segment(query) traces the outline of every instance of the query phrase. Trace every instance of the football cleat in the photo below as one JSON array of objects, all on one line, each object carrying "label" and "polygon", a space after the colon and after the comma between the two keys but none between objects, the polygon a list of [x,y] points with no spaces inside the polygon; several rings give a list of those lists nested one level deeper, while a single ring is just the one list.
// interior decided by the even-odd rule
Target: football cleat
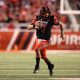
[{"label": "football cleat", "polygon": [[33,73],[38,73],[39,71],[39,69],[35,70],[34,69]]},{"label": "football cleat", "polygon": [[33,73],[38,73],[39,71],[39,66],[36,65],[34,70]]},{"label": "football cleat", "polygon": [[51,64],[49,68],[49,73],[51,77],[53,74],[54,64]]}]

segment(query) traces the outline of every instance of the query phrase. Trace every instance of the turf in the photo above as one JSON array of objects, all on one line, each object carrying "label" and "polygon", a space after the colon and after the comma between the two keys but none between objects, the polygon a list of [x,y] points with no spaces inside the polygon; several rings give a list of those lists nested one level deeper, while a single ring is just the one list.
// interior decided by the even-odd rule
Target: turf
[{"label": "turf", "polygon": [[[0,56],[0,80],[62,80],[62,78],[66,79],[67,80],[66,78],[80,78],[80,54],[74,53],[70,53],[66,54],[62,53],[53,54],[55,53],[49,54],[50,53],[49,51],[48,56],[52,63],[54,63],[55,67],[53,72],[54,72],[53,76],[51,78],[49,75],[47,67],[43,60],[40,61],[40,69],[39,73],[35,74],[33,74],[33,71],[35,63],[35,53],[33,52],[25,52],[27,53],[22,52],[18,53],[14,52],[7,53],[9,52],[3,53],[1,51]],[[72,80],[74,79],[70,79]]]}]

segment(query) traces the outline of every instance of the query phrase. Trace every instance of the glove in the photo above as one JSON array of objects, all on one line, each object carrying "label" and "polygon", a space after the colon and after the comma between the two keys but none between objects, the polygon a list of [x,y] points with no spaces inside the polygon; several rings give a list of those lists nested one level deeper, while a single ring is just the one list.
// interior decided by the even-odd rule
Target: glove
[{"label": "glove", "polygon": [[29,25],[27,29],[29,29],[27,30],[33,29],[33,25]]},{"label": "glove", "polygon": [[62,36],[61,34],[60,39],[61,37],[63,41],[64,39],[63,34]]}]

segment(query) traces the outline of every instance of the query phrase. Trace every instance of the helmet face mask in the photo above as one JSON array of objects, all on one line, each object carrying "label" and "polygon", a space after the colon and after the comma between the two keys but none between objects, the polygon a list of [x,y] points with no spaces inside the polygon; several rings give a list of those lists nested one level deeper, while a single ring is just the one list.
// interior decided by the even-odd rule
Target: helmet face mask
[{"label": "helmet face mask", "polygon": [[49,8],[47,7],[42,7],[40,11],[40,15],[43,16],[48,17],[51,13]]}]

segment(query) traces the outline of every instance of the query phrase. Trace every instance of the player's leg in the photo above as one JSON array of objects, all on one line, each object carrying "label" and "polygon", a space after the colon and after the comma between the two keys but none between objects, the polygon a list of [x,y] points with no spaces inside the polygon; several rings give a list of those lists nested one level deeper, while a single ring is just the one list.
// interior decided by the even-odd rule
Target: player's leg
[{"label": "player's leg", "polygon": [[47,64],[50,76],[54,75],[53,74],[54,63],[53,65],[47,57],[46,54],[46,48],[44,48],[40,50],[42,58],[45,62]]},{"label": "player's leg", "polygon": [[34,73],[38,72],[39,68],[40,60],[39,50],[36,50],[36,62],[35,67],[33,73]]},{"label": "player's leg", "polygon": [[40,54],[38,53],[40,53],[39,48],[39,44],[40,46],[38,39],[36,39],[36,45],[34,49],[35,49],[36,55],[36,59],[35,57],[36,61],[35,67],[33,73],[35,73],[39,71],[40,58]]},{"label": "player's leg", "polygon": [[35,48],[36,56],[36,64],[34,70],[34,72],[32,73],[34,73],[38,72],[39,68],[40,60],[40,53],[39,55],[40,51],[40,48],[44,46],[42,46],[43,44],[43,43],[41,39],[36,39],[36,44]]}]

